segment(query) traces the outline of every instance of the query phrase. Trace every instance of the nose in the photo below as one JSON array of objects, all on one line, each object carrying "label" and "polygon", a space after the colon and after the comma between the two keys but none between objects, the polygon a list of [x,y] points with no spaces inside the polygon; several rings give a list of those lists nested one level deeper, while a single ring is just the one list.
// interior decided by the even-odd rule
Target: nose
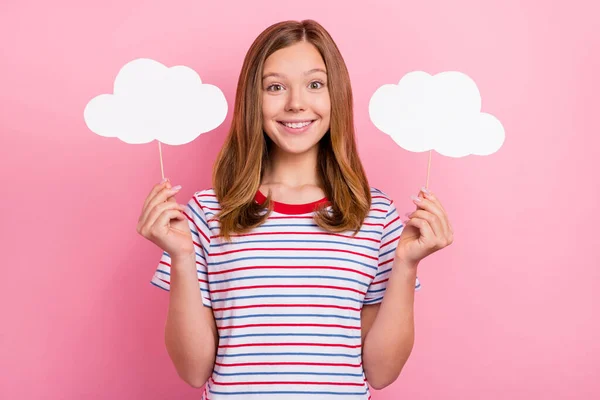
[{"label": "nose", "polygon": [[286,106],[286,111],[293,112],[304,111],[306,107],[305,102],[304,95],[301,89],[297,88],[291,88],[288,92],[288,96]]}]

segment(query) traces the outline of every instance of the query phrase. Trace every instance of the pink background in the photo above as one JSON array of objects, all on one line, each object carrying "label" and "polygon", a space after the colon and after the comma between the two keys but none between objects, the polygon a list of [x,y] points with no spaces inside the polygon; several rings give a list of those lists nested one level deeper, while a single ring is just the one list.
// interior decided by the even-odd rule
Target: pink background
[{"label": "pink background", "polygon": [[600,53],[596,3],[505,0],[491,3],[477,0],[411,2],[392,0],[352,6],[347,1],[255,2],[228,2],[111,0],[102,2],[13,0],[0,5],[0,103],[3,279],[0,339],[0,399],[199,399],[200,393],[179,379],[162,342],[169,295],[148,283],[162,251],[134,231],[142,204],[151,187],[161,179],[157,144],[133,145],[95,135],[84,125],[83,108],[97,94],[111,92],[114,76],[127,61],[146,56],[170,65],[185,64],[197,70],[204,81],[221,87],[231,107],[222,126],[184,146],[163,146],[166,175],[182,187],[180,202],[210,185],[210,168],[230,123],[235,87],[244,54],[256,35],[270,24],[283,19],[315,18],[330,31],[345,57],[353,82],[359,149],[372,184],[394,197],[404,213],[412,209],[410,198],[425,181],[427,153],[415,154],[402,150],[368,121],[368,99],[380,84],[397,82],[407,71],[423,70],[433,74],[447,70],[463,71],[478,83],[485,111],[498,117],[508,136],[501,150],[492,156],[451,159],[434,154],[430,187],[443,200],[455,228],[455,244],[421,263],[420,274],[423,290],[416,294],[416,341],[413,353],[400,378],[392,386],[374,394],[373,399],[600,399],[599,244],[599,138],[598,101]]}]

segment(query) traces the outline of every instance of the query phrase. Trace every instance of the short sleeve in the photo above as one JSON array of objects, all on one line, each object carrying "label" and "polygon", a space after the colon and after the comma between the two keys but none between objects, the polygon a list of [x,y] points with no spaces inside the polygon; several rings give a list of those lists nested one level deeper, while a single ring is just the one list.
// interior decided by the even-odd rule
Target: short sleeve
[{"label": "short sleeve", "polygon": [[[204,306],[211,307],[210,291],[209,291],[207,262],[208,258],[208,250],[210,246],[210,231],[206,216],[196,195],[188,202],[184,213],[188,220],[194,244],[196,257],[196,265],[198,280]],[[171,290],[170,289],[171,257],[167,252],[163,252],[157,267],[151,280],[151,284],[167,291]]]},{"label": "short sleeve", "polygon": [[[380,241],[377,271],[376,275],[370,285],[365,296],[363,304],[375,304],[380,303],[383,299],[389,277],[393,264],[395,252],[399,239],[404,227],[404,225],[398,214],[395,204],[391,201],[383,223],[384,225]],[[415,290],[420,290],[421,286],[417,276],[415,283]]]}]

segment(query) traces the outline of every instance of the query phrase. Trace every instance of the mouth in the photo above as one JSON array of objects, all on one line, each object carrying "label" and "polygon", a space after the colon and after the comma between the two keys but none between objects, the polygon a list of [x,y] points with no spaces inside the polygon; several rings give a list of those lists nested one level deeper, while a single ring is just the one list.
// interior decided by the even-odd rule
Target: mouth
[{"label": "mouth", "polygon": [[300,133],[304,132],[310,128],[316,120],[305,120],[303,121],[293,121],[295,122],[287,121],[277,121],[287,132],[292,133]]}]

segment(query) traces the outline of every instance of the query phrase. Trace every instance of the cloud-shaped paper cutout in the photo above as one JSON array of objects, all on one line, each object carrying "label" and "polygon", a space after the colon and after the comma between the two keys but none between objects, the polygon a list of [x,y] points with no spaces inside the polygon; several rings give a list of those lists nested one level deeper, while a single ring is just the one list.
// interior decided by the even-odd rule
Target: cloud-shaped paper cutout
[{"label": "cloud-shaped paper cutout", "polygon": [[99,135],[106,137],[116,137],[129,144],[137,144],[148,143],[155,139],[165,144],[180,145],[191,142],[201,134],[217,128],[226,118],[228,107],[224,94],[218,87],[208,84],[203,84],[198,74],[191,68],[184,66],[176,66],[169,68],[154,60],[142,58],[131,61],[121,68],[114,82],[114,94],[101,94],[89,101],[84,111],[84,119],[90,130]]},{"label": "cloud-shaped paper cutout", "polygon": [[423,71],[414,71],[405,75],[398,84],[386,84],[378,88],[370,99],[369,112],[371,120],[378,129],[391,136],[398,145],[411,152],[422,152],[432,150],[449,157],[462,157],[470,154],[479,155],[488,155],[498,151],[506,138],[501,122],[491,114],[481,113],[481,96],[476,84],[472,79],[463,73],[454,71],[443,72],[433,76]]}]

